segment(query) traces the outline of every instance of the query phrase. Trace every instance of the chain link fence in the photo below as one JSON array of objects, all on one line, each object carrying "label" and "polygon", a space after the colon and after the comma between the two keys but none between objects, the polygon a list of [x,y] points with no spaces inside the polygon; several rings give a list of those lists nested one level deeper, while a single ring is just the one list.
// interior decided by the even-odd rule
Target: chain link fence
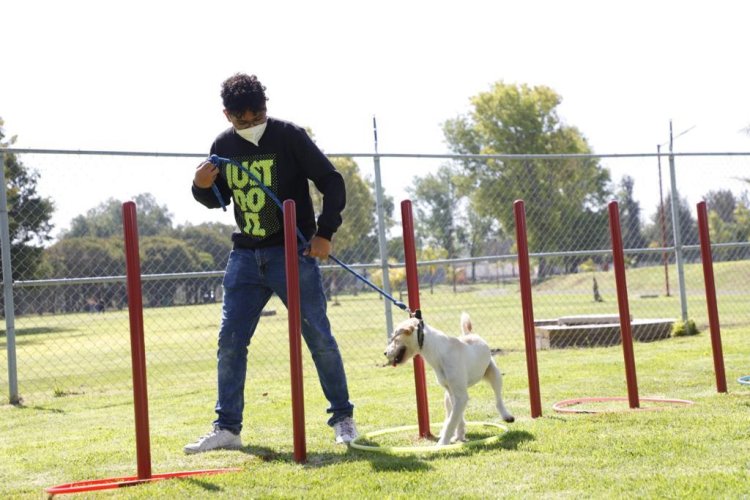
[{"label": "chain link fence", "polygon": [[[618,311],[606,203],[618,199],[627,261],[630,308],[634,322],[652,326],[634,328],[635,340],[652,341],[668,337],[675,321],[693,319],[700,330],[708,327],[694,205],[703,198],[708,201],[721,326],[750,327],[750,207],[749,190],[750,154],[685,154],[681,155],[547,155],[330,155],[347,180],[348,200],[343,225],[334,239],[334,255],[399,300],[407,302],[399,202],[412,199],[418,251],[421,308],[428,323],[449,333],[457,333],[460,311],[470,312],[475,328],[493,347],[510,356],[523,356],[524,342],[512,206],[514,199],[525,200],[539,349],[616,345],[619,341]],[[216,337],[221,313],[221,282],[234,224],[231,212],[206,209],[191,198],[190,183],[200,155],[5,150],[8,234],[2,247],[4,295],[4,326],[0,336],[0,396],[7,401],[17,393],[28,400],[38,393],[57,394],[128,389],[130,381],[130,353],[121,204],[134,198],[138,211],[147,359],[150,380],[212,387],[215,382]],[[329,315],[351,379],[376,380],[381,374],[388,331],[406,315],[360,280],[331,262],[322,264],[329,301]],[[270,301],[251,344],[248,376],[260,381],[288,372],[287,311],[276,297]],[[23,166],[24,173],[6,166],[9,161]],[[12,267],[13,281],[4,279]]]}]

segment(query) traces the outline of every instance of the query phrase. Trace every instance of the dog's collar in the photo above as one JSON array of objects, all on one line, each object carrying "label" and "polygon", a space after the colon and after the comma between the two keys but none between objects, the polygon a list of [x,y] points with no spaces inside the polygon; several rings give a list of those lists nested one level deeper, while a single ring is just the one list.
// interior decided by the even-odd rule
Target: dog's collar
[{"label": "dog's collar", "polygon": [[419,320],[417,331],[417,335],[418,345],[421,351],[423,347],[424,341],[424,322],[422,318],[422,314],[420,309],[417,309],[412,316]]}]

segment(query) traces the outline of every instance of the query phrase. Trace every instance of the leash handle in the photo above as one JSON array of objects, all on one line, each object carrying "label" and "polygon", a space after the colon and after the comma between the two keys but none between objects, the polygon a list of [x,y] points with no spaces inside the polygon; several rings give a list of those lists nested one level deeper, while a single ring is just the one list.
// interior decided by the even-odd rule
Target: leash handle
[{"label": "leash handle", "polygon": [[[218,188],[214,182],[211,186],[211,189],[221,206],[222,210],[226,212],[226,205],[222,196]],[[215,162],[213,158],[216,155],[212,155],[212,156],[209,160],[212,164],[218,168],[220,165],[219,163]]]}]

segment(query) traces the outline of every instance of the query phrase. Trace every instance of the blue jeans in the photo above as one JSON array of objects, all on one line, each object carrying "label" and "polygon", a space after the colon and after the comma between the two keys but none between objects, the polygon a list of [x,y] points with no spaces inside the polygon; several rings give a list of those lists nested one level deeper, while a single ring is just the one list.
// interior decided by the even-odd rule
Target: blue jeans
[{"label": "blue jeans", "polygon": [[[255,250],[245,249],[234,249],[230,254],[223,282],[224,293],[221,324],[218,340],[218,398],[215,409],[218,416],[214,423],[217,427],[239,433],[242,427],[248,347],[256,328],[262,311],[274,292],[287,305],[285,260],[284,247],[270,247]],[[311,353],[323,392],[330,405],[326,412],[333,414],[328,421],[329,425],[353,414],[353,406],[349,401],[347,382],[341,355],[326,314],[327,306],[319,266],[316,259],[302,255],[300,249],[299,262],[299,277],[302,324],[302,335]]]}]

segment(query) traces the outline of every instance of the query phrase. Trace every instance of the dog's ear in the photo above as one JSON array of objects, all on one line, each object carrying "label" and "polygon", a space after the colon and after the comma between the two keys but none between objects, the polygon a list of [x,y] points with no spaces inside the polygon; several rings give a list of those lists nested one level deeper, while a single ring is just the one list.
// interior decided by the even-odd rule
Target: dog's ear
[{"label": "dog's ear", "polygon": [[416,331],[420,322],[415,318],[410,318],[410,319],[403,321],[399,326],[397,331],[404,335],[410,335]]}]

